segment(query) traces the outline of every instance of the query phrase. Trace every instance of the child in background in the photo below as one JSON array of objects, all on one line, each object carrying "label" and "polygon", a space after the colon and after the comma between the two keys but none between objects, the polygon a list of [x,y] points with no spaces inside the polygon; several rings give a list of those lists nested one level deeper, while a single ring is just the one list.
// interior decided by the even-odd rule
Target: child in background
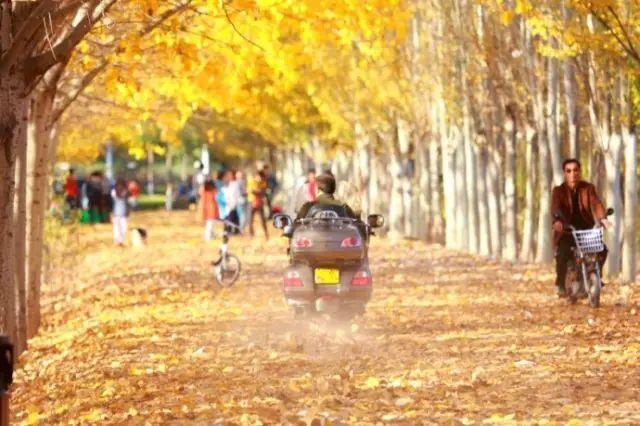
[{"label": "child in background", "polygon": [[113,200],[113,208],[112,217],[114,241],[117,246],[124,246],[127,228],[128,204],[128,197],[129,195],[126,182],[122,179],[118,179],[114,187],[111,192],[111,196]]},{"label": "child in background", "polygon": [[220,218],[218,205],[216,201],[217,189],[213,180],[207,179],[203,185],[200,193],[203,217],[205,223],[204,238],[207,242],[214,238],[214,230],[215,220]]}]

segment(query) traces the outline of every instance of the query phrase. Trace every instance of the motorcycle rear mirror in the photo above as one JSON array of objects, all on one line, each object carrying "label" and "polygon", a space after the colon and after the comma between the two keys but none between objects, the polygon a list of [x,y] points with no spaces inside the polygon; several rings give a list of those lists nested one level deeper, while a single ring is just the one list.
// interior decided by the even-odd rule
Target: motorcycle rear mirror
[{"label": "motorcycle rear mirror", "polygon": [[276,214],[273,218],[273,226],[277,229],[283,229],[292,224],[292,220],[290,216],[285,214]]},{"label": "motorcycle rear mirror", "polygon": [[384,224],[384,217],[381,215],[377,214],[373,214],[368,216],[367,221],[368,225],[373,228],[378,228],[383,226]]},{"label": "motorcycle rear mirror", "polygon": [[610,207],[606,211],[606,216],[610,216],[614,214],[614,209]]}]

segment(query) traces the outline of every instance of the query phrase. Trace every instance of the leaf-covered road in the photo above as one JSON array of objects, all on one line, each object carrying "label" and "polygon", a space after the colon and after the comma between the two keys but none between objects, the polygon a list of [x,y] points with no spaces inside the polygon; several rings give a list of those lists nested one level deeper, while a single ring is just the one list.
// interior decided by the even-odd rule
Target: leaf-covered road
[{"label": "leaf-covered road", "polygon": [[194,213],[177,213],[145,213],[133,217],[133,224],[144,224],[150,234],[148,247],[115,249],[109,244],[110,228],[106,225],[83,229],[72,298],[50,294],[44,313],[45,326],[21,360],[13,395],[14,420],[31,423],[142,423],[255,424],[328,422],[338,424],[383,422],[468,424],[485,423],[497,424],[581,421],[640,423],[640,376],[639,297],[612,284],[605,288],[603,307],[595,312],[583,303],[572,307],[554,297],[550,267],[513,266],[417,243],[373,239],[371,258],[375,282],[374,296],[365,316],[344,327],[298,322],[282,301],[280,290],[285,241],[241,238],[232,240],[232,251],[240,255],[244,269],[240,280],[232,289],[217,289],[207,268],[218,246],[201,243],[201,228],[193,219]]}]

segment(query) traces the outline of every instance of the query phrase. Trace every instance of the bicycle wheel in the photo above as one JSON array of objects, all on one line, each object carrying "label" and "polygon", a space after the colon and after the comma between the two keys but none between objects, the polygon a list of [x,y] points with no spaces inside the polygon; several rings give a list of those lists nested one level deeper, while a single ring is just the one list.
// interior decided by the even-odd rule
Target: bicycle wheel
[{"label": "bicycle wheel", "polygon": [[241,265],[239,259],[234,255],[230,254],[226,254],[224,258],[221,257],[213,266],[214,277],[218,285],[222,287],[231,287],[239,277],[241,269]]},{"label": "bicycle wheel", "polygon": [[600,307],[600,299],[601,283],[600,278],[597,273],[593,272],[589,275],[590,283],[590,288],[588,294],[589,300],[591,307],[596,308]]}]

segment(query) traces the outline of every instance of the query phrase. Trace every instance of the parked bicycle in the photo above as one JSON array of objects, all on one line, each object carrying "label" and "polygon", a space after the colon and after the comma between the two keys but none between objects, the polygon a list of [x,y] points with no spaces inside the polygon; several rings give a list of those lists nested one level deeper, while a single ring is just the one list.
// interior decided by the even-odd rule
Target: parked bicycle
[{"label": "parked bicycle", "polygon": [[[575,241],[575,247],[572,248],[573,254],[572,258],[568,263],[567,274],[565,280],[565,286],[571,303],[576,303],[579,298],[588,298],[591,307],[597,308],[600,304],[600,297],[602,286],[600,264],[600,257],[605,249],[603,241],[603,225],[598,221],[593,229],[581,230],[575,229],[572,225],[568,225],[570,231]],[[606,212],[607,216],[613,215],[614,210],[610,207]],[[561,212],[555,212],[554,216],[558,219],[562,218]]]},{"label": "parked bicycle", "polygon": [[238,280],[241,270],[241,264],[239,258],[229,252],[228,245],[230,238],[234,231],[240,232],[240,228],[235,224],[226,220],[219,220],[215,221],[223,224],[223,229],[222,244],[219,250],[219,257],[216,261],[212,262],[214,277],[217,283],[221,287],[230,287]]}]

